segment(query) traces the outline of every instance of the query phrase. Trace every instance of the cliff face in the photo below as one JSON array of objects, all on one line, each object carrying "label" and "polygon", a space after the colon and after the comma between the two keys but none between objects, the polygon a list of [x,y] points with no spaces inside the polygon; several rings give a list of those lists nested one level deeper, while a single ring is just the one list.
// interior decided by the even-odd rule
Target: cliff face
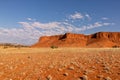
[{"label": "cliff face", "polygon": [[34,47],[48,47],[52,46],[65,47],[107,47],[120,46],[120,32],[97,32],[99,33],[90,34],[92,35],[77,34],[71,33],[67,33],[63,35],[48,36],[44,36],[40,38],[38,42],[35,44],[31,46]]}]

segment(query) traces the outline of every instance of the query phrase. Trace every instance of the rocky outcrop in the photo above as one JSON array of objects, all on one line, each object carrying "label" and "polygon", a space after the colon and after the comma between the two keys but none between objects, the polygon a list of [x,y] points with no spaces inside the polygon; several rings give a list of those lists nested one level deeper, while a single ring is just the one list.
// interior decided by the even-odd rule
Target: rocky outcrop
[{"label": "rocky outcrop", "polygon": [[120,46],[120,32],[97,32],[99,33],[95,33],[90,35],[79,34],[71,33],[66,33],[63,35],[48,36],[44,36],[40,38],[38,42],[35,44],[31,46],[34,47],[48,47],[52,46],[65,47],[107,47]]}]

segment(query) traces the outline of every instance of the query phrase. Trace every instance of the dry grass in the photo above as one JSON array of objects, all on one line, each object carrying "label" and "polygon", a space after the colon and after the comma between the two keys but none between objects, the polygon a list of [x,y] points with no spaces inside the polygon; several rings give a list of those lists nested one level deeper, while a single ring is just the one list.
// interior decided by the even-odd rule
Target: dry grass
[{"label": "dry grass", "polygon": [[117,53],[119,52],[120,54],[120,48],[69,48],[65,47],[63,48],[58,48],[54,49],[48,48],[9,48],[3,49],[5,48],[0,48],[0,53],[9,53],[7,54],[12,53],[57,53],[61,52],[64,53],[62,52],[67,53],[73,53],[86,52],[93,52],[97,53],[105,51]]}]

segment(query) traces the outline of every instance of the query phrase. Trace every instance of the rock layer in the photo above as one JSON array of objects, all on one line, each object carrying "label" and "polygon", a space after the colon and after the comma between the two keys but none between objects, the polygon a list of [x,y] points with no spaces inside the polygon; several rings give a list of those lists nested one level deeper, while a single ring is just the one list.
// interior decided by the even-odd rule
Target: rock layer
[{"label": "rock layer", "polygon": [[88,35],[80,34],[70,33],[66,33],[63,35],[47,36],[40,37],[39,41],[35,44],[31,46],[34,47],[49,47],[53,46],[62,47],[115,47],[113,46],[118,47],[120,46],[120,32],[99,32],[97,33],[96,33]]}]

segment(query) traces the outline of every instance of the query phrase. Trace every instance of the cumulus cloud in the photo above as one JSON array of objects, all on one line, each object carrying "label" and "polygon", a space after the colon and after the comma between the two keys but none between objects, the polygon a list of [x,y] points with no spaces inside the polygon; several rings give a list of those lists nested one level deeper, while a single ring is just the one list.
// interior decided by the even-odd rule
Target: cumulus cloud
[{"label": "cumulus cloud", "polygon": [[59,22],[55,22],[43,23],[37,22],[33,22],[31,25],[34,27],[45,29],[50,29],[59,27],[60,23]]},{"label": "cumulus cloud", "polygon": [[[33,31],[32,30],[36,32],[37,30],[38,33],[41,32],[41,35],[48,35],[61,34],[67,32],[79,32],[91,29],[99,27],[112,25],[112,23],[98,22],[96,22],[92,24],[80,26],[76,26],[70,23],[66,22],[51,22],[47,23],[35,22],[25,22],[23,23],[22,21],[22,25],[25,27],[29,28],[31,30],[26,29],[29,31]],[[27,25],[24,25],[24,23],[27,23]],[[20,23],[21,25],[21,22]]]},{"label": "cumulus cloud", "polygon": [[17,22],[20,24],[23,26],[24,26],[24,28],[30,29],[31,28],[32,30],[33,26],[27,22]]},{"label": "cumulus cloud", "polygon": [[[94,22],[90,24],[91,23],[87,24],[87,23],[83,25],[81,25],[79,26],[73,23],[71,23],[67,18],[66,20],[68,21],[54,21],[43,23],[39,21],[30,21],[32,20],[31,18],[29,19],[27,20],[29,21],[19,22],[18,23],[20,26],[16,28],[9,28],[11,29],[5,28],[0,28],[0,42],[9,42],[16,43],[29,44],[29,45],[34,43],[38,41],[36,40],[38,40],[40,36],[50,35],[54,35],[61,34],[68,32],[74,32],[81,33],[79,32],[84,31],[100,27],[112,25],[114,23],[104,22]],[[76,13],[71,15],[70,15],[72,19],[72,21],[76,19],[82,19],[83,17],[90,18],[92,18],[88,15],[90,14],[82,15],[80,13]]]},{"label": "cumulus cloud", "polygon": [[80,13],[77,12],[69,16],[70,18],[71,19],[75,19],[73,20],[78,19],[83,19],[83,15]]},{"label": "cumulus cloud", "polygon": [[75,27],[74,26],[75,32],[79,32],[88,30],[93,29],[99,27],[112,25],[112,23],[105,23],[99,22],[95,22],[95,23],[87,25],[84,25],[80,27]]}]

